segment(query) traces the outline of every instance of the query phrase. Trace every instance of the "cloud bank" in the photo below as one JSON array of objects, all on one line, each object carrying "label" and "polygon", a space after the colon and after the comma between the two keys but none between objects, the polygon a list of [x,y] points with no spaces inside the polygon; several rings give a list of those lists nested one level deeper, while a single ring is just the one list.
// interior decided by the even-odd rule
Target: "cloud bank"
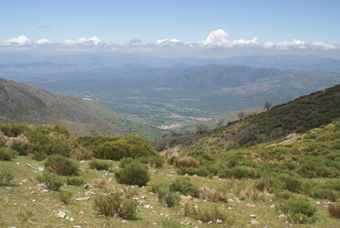
[{"label": "cloud bank", "polygon": [[289,50],[293,50],[297,51],[306,50],[335,51],[340,50],[340,44],[330,44],[319,41],[315,41],[311,43],[307,43],[301,40],[295,39],[293,41],[277,42],[267,41],[263,43],[258,43],[258,37],[254,37],[251,39],[242,39],[230,41],[226,38],[230,35],[222,29],[212,30],[205,40],[193,42],[183,42],[177,39],[159,39],[151,43],[145,43],[138,39],[131,40],[131,42],[124,43],[118,42],[102,41],[96,36],[89,38],[82,37],[76,40],[68,39],[58,43],[52,43],[49,39],[43,38],[33,42],[30,39],[23,35],[7,40],[0,41],[0,51],[25,51],[48,52],[63,52],[67,53],[78,52],[115,52],[138,53],[147,53],[156,54],[169,52],[186,53],[213,51],[236,52],[236,50],[246,50],[249,52],[256,50],[261,52]]}]

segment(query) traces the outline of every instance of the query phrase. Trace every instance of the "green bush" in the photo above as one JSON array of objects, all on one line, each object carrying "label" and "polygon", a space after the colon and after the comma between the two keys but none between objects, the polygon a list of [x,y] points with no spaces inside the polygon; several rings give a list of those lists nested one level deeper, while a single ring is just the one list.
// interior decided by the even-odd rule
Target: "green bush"
[{"label": "green bush", "polygon": [[317,199],[327,199],[333,202],[337,201],[340,196],[340,193],[336,191],[331,189],[327,189],[313,188],[309,196],[310,196]]},{"label": "green bush", "polygon": [[103,161],[95,159],[96,160],[92,160],[89,162],[89,166],[91,169],[104,170],[108,170],[112,167],[112,163],[111,163],[107,161]]},{"label": "green bush", "polygon": [[82,178],[74,176],[68,176],[66,180],[67,185],[71,185],[80,186],[85,184],[84,180]]},{"label": "green bush", "polygon": [[189,195],[193,197],[198,197],[198,192],[199,194],[198,188],[193,185],[188,177],[178,177],[180,178],[176,178],[174,182],[170,185],[170,191],[171,191],[177,192],[178,191],[185,195]]},{"label": "green bush", "polygon": [[94,198],[94,203],[93,208],[97,211],[103,215],[108,216],[113,216],[117,213],[120,217],[125,218],[132,218],[135,216],[137,208],[138,203],[136,200],[124,198],[122,194],[123,193],[116,192],[111,194],[105,195],[99,195]]},{"label": "green bush", "polygon": [[332,205],[331,203],[327,209],[330,217],[336,218],[340,219],[340,207],[339,203],[338,205]]},{"label": "green bush", "polygon": [[10,184],[8,183],[13,180],[15,176],[12,171],[13,170],[6,168],[2,168],[4,169],[0,170],[0,184],[6,185]]},{"label": "green bush", "polygon": [[64,202],[62,203],[66,204],[70,203],[72,195],[72,193],[67,191],[61,191],[63,192],[59,192],[59,198],[60,202]]},{"label": "green bush", "polygon": [[156,157],[155,160],[155,168],[163,168],[164,164],[164,160],[160,157]]},{"label": "green bush", "polygon": [[15,157],[17,155],[17,151],[11,149],[7,147],[0,147],[0,160],[3,160],[8,161]]},{"label": "green bush", "polygon": [[161,223],[161,227],[164,228],[181,228],[182,226],[179,221],[170,217],[164,217],[166,218],[162,219]]},{"label": "green bush", "polygon": [[168,207],[171,207],[169,208],[179,205],[179,203],[181,200],[180,196],[176,193],[172,192],[168,192],[164,197],[164,200]]},{"label": "green bush", "polygon": [[123,165],[123,169],[122,167],[117,171],[115,171],[115,179],[116,179],[118,183],[123,184],[136,185],[141,186],[145,186],[150,180],[150,175],[146,166],[146,165],[140,163],[135,161],[134,161]]},{"label": "green bush", "polygon": [[68,175],[77,175],[78,173],[79,164],[74,160],[60,155],[52,155],[54,156],[49,156],[46,160],[44,164],[46,168],[46,170],[56,173],[56,174],[65,176]]},{"label": "green bush", "polygon": [[63,184],[64,183],[62,177],[61,177],[54,173],[48,172],[45,171],[42,175],[36,177],[37,180],[41,183],[45,183],[48,189],[55,190],[55,191],[59,190],[59,189]]},{"label": "green bush", "polygon": [[281,210],[287,217],[289,222],[302,223],[307,223],[314,222],[315,220],[314,215],[316,211],[316,210],[315,206],[308,202],[308,198],[300,197],[296,197],[298,198],[290,198],[286,200],[279,204],[276,208],[277,210]]},{"label": "green bush", "polygon": [[174,167],[178,168],[183,167],[190,167],[194,168],[199,166],[199,162],[192,157],[191,156],[187,156],[185,157],[184,157],[175,161],[174,163]]},{"label": "green bush", "polygon": [[168,165],[169,164],[170,165],[174,165],[175,161],[179,158],[175,156],[172,157],[167,160]]}]

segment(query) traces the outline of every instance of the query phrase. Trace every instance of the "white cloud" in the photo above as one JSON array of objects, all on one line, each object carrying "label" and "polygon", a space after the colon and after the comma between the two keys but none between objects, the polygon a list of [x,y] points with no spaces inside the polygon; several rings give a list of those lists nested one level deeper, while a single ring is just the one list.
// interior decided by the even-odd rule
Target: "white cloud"
[{"label": "white cloud", "polygon": [[51,42],[47,39],[38,39],[40,40],[36,41],[36,44],[40,45],[45,44],[50,44]]},{"label": "white cloud", "polygon": [[255,37],[251,40],[244,40],[242,39],[238,40],[234,40],[231,44],[232,46],[239,45],[256,45],[258,44],[257,39],[258,41],[258,37]]},{"label": "white cloud", "polygon": [[265,42],[262,46],[263,48],[270,49],[272,48],[277,49],[289,49],[293,48],[304,49],[308,48],[308,44],[307,46],[306,42],[299,40],[295,39],[291,42],[279,42],[275,43],[270,41]]},{"label": "white cloud", "polygon": [[158,44],[167,43],[167,44],[172,43],[177,43],[182,42],[180,40],[176,39],[169,39],[171,40],[165,39],[159,39],[154,43]]},{"label": "white cloud", "polygon": [[62,42],[62,44],[66,45],[83,44],[92,44],[97,45],[102,42],[97,36],[93,36],[95,37],[92,37],[88,39],[87,39],[83,37],[82,37],[77,40],[67,39]]},{"label": "white cloud", "polygon": [[204,45],[212,45],[221,46],[225,45],[229,43],[229,41],[225,39],[229,34],[223,30],[221,29],[217,29],[219,30],[213,30],[206,39],[198,43],[202,43]]},{"label": "white cloud", "polygon": [[21,35],[21,36],[7,40],[2,41],[3,44],[6,45],[27,45],[31,44],[31,41],[25,36]]},{"label": "white cloud", "polygon": [[314,49],[318,49],[318,48],[326,50],[333,50],[337,49],[335,45],[329,44],[323,42],[317,41],[319,42],[312,42],[310,46]]}]

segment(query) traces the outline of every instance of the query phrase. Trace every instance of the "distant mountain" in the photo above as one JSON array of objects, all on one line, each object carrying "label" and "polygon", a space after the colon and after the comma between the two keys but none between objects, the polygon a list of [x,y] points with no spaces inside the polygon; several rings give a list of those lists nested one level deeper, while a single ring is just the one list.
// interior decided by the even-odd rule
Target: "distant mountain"
[{"label": "distant mountain", "polygon": [[0,78],[0,116],[1,122],[25,122],[36,125],[43,124],[60,124],[68,127],[74,135],[105,135],[109,134],[114,135],[132,134],[141,135],[150,139],[154,138],[157,130],[134,122],[93,101],[55,94],[42,89],[17,83]]},{"label": "distant mountain", "polygon": [[[107,71],[132,69],[165,68],[177,68],[199,66],[211,64],[228,65],[241,65],[259,68],[271,68],[283,70],[312,71],[321,71],[336,72],[340,73],[340,60],[311,55],[302,56],[296,55],[273,55],[269,56],[265,55],[239,56],[227,58],[213,59],[202,59],[185,57],[171,58],[149,57],[143,57],[131,54],[129,55],[101,53],[62,55],[38,55],[18,53],[0,54],[0,72],[23,72],[20,63],[25,64],[31,64],[24,67],[32,73],[74,72],[77,71]],[[12,62],[16,62],[14,65]]]}]

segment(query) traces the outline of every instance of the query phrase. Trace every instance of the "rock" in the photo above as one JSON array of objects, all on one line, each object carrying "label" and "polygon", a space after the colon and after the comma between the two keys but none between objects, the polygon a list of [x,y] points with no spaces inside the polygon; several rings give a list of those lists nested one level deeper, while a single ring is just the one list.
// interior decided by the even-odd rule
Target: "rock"
[{"label": "rock", "polygon": [[44,188],[43,193],[48,193],[50,191],[46,189],[45,190]]},{"label": "rock", "polygon": [[82,198],[76,198],[76,201],[85,201],[90,199],[90,197],[86,197]]},{"label": "rock", "polygon": [[296,133],[292,133],[290,134],[285,137],[287,139],[292,138],[296,136]]},{"label": "rock", "polygon": [[271,208],[275,208],[275,204],[273,204],[269,207]]},{"label": "rock", "polygon": [[68,216],[66,216],[65,219],[69,220],[71,218]]},{"label": "rock", "polygon": [[119,218],[119,214],[117,213],[115,213],[114,216],[114,218]]},{"label": "rock", "polygon": [[176,172],[174,171],[172,171],[171,174],[176,174]]},{"label": "rock", "polygon": [[188,174],[183,175],[186,176],[188,176]]},{"label": "rock", "polygon": [[233,208],[232,207],[228,207],[228,210],[233,210]]},{"label": "rock", "polygon": [[327,205],[332,204],[332,202],[327,201],[329,202],[325,202],[322,204]]},{"label": "rock", "polygon": [[241,202],[238,197],[236,200],[236,203],[241,203]]},{"label": "rock", "polygon": [[256,215],[252,214],[251,213],[250,217],[255,218],[256,218]]},{"label": "rock", "polygon": [[280,218],[282,218],[287,217],[283,214],[281,214],[277,217]]},{"label": "rock", "polygon": [[121,222],[125,223],[127,221],[123,219]]},{"label": "rock", "polygon": [[144,205],[145,208],[150,208],[150,205]]},{"label": "rock", "polygon": [[43,172],[44,170],[44,168],[42,167],[38,167],[38,171]]},{"label": "rock", "polygon": [[151,192],[149,192],[149,195],[157,195],[155,193]]},{"label": "rock", "polygon": [[218,219],[216,220],[216,224],[222,224],[222,220]]},{"label": "rock", "polygon": [[84,189],[91,189],[92,188],[90,184],[86,184],[84,187]]},{"label": "rock", "polygon": [[319,205],[322,203],[319,201],[317,201],[316,204]]},{"label": "rock", "polygon": [[141,199],[146,199],[146,196],[140,196]]},{"label": "rock", "polygon": [[233,199],[228,199],[229,202],[233,202]]},{"label": "rock", "polygon": [[70,221],[74,221],[74,218],[72,217],[71,216]]},{"label": "rock", "polygon": [[57,216],[59,217],[57,218],[65,218],[66,217],[66,213],[61,211],[62,212],[59,212]]},{"label": "rock", "polygon": [[23,180],[19,183],[20,185],[28,182],[28,181],[29,180],[25,179]]},{"label": "rock", "polygon": [[82,211],[80,211],[79,214],[84,214],[84,212]]},{"label": "rock", "polygon": [[83,161],[80,161],[80,165],[81,164],[85,163],[84,159]]},{"label": "rock", "polygon": [[81,228],[81,226],[76,225],[74,226],[72,227],[74,228]]},{"label": "rock", "polygon": [[12,191],[14,189],[11,187],[6,187],[7,192],[8,191]]},{"label": "rock", "polygon": [[257,221],[253,219],[252,221],[251,219],[251,225],[257,225],[261,223],[259,222],[257,222]]},{"label": "rock", "polygon": [[213,221],[210,221],[206,224],[210,225],[209,224],[213,223]]},{"label": "rock", "polygon": [[31,194],[37,194],[37,192],[36,191],[32,191]]},{"label": "rock", "polygon": [[36,185],[38,186],[36,187],[41,188],[46,188],[47,187],[45,183],[40,183]]},{"label": "rock", "polygon": [[89,191],[85,193],[86,196],[91,195],[95,195],[95,193],[90,191]]}]

